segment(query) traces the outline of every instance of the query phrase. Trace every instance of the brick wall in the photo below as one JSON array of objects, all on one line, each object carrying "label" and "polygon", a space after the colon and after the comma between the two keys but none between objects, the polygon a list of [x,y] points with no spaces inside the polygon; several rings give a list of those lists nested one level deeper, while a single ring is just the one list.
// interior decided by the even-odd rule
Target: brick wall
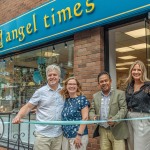
[{"label": "brick wall", "polygon": [[2,24],[26,12],[44,3],[50,1],[48,0],[0,0],[0,24]]},{"label": "brick wall", "polygon": [[[93,94],[98,91],[97,85],[97,76],[101,70],[102,71],[104,68],[104,53],[103,28],[97,27],[99,28],[96,28],[88,30],[78,33],[74,35],[74,73],[77,78],[82,85],[82,88],[85,95],[88,99],[91,102]],[[99,145],[99,138],[92,138],[93,129],[93,125],[88,125],[89,133],[89,142],[87,150],[98,150],[100,146]]]}]

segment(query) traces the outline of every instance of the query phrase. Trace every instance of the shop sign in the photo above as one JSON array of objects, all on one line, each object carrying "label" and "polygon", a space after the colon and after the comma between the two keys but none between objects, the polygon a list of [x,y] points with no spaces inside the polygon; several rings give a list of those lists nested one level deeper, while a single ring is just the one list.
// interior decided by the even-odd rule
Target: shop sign
[{"label": "shop sign", "polygon": [[54,40],[60,38],[70,35],[83,30],[98,26],[102,26],[116,21],[141,14],[150,11],[150,7],[149,0],[107,0],[102,1],[100,0],[79,0],[81,1],[75,0],[52,0],[40,6],[5,23],[0,26],[0,55],[6,54],[11,52],[18,51],[26,49],[46,43]]}]

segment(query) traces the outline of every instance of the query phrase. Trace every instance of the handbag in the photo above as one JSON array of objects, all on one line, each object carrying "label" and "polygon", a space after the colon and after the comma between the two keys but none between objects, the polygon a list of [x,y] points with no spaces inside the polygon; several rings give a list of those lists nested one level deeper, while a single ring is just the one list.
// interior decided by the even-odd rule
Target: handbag
[{"label": "handbag", "polygon": [[93,133],[93,138],[95,138],[99,136],[100,136],[99,131],[99,125],[97,125],[97,126]]}]

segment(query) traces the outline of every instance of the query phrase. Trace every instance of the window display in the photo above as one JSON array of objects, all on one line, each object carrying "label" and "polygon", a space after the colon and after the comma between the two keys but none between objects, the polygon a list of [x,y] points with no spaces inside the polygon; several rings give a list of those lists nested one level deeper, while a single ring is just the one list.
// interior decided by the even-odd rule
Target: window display
[{"label": "window display", "polygon": [[37,49],[37,50],[24,53],[6,58],[0,61],[0,112],[7,112],[20,109],[24,104],[28,102],[30,98],[35,91],[37,89],[43,85],[47,83],[46,76],[46,67],[51,64],[56,64],[60,66],[62,74],[61,75],[60,83],[62,84],[63,80],[67,78],[68,77],[73,75],[73,41],[68,41],[68,42],[50,46],[45,47],[41,49]]}]

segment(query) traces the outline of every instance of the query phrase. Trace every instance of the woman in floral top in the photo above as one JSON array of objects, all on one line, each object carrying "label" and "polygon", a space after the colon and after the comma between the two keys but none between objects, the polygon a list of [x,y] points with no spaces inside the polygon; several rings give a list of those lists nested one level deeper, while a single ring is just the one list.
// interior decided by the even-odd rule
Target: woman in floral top
[{"label": "woman in floral top", "polygon": [[[62,121],[72,121],[87,120],[88,118],[88,113],[90,104],[86,97],[82,95],[81,86],[77,79],[74,77],[70,77],[65,81],[64,86],[60,93],[64,97],[65,101],[64,108],[62,112]],[[86,149],[88,142],[88,131],[87,126],[82,124],[83,125],[66,125],[62,126],[63,132],[63,137],[62,150],[77,150],[75,149],[82,150],[86,150]]]}]

